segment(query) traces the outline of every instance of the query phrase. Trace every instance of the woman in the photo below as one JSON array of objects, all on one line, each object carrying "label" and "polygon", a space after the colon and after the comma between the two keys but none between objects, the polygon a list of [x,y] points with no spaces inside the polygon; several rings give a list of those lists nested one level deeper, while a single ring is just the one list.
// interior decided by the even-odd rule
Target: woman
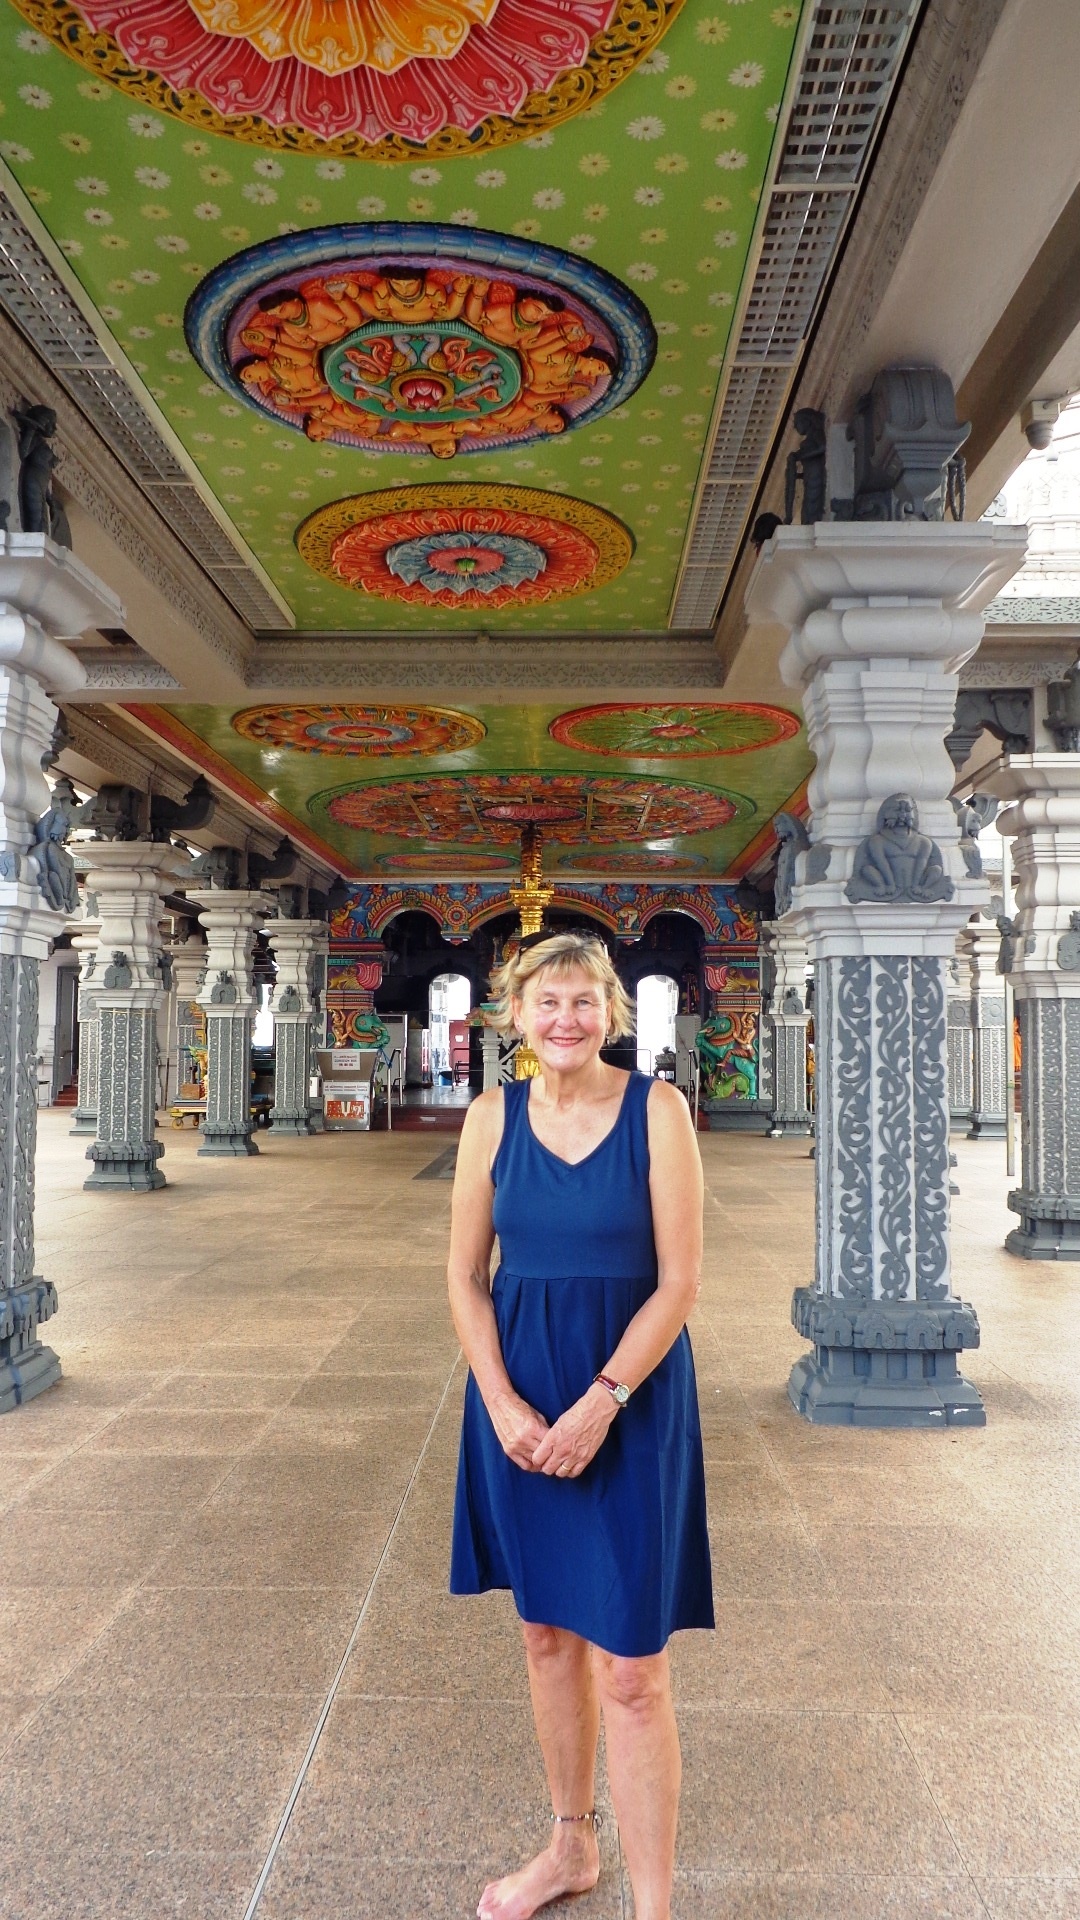
[{"label": "woman", "polygon": [[[453,1199],[449,1286],[455,1324],[469,1364],[454,1527],[451,1591],[470,1594],[509,1586],[522,1619],[534,1714],[553,1802],[552,1842],[521,1870],[486,1886],[477,1909],[480,1920],[523,1920],[560,1895],[588,1891],[599,1878],[593,1772],[602,1711],[612,1796],[634,1891],[636,1920],[669,1920],[680,1778],[680,1759],[665,1646],[673,1629],[714,1625],[699,1418],[686,1320],[698,1291],[702,1232],[702,1173],[687,1104],[673,1086],[604,1064],[600,1048],[631,1029],[630,1005],[600,940],[568,932],[529,940],[494,975],[501,1025],[521,1032],[540,1060],[541,1076],[482,1094],[469,1110],[461,1139]],[[497,1233],[502,1260],[492,1283],[489,1262]]]}]

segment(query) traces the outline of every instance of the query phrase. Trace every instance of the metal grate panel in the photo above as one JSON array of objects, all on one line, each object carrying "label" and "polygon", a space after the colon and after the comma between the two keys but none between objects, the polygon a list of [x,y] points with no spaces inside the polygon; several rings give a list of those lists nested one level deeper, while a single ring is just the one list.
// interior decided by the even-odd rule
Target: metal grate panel
[{"label": "metal grate panel", "polygon": [[712,626],[738,556],[757,485],[777,433],[802,351],[852,208],[922,0],[892,0],[892,4],[836,4],[834,0],[817,0],[798,78],[775,183],[770,190],[752,282],[734,346],[671,617],[674,630]]},{"label": "metal grate panel", "polygon": [[248,625],[266,630],[288,630],[290,622],[202,498],[188,474],[94,334],[79,307],[23,223],[15,207],[0,190],[0,304],[198,562]]}]

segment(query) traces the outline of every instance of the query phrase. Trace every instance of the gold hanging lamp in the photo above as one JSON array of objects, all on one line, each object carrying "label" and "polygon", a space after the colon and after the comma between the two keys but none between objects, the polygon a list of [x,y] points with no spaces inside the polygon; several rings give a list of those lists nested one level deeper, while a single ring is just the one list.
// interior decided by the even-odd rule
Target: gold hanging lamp
[{"label": "gold hanging lamp", "polygon": [[[510,897],[519,915],[521,939],[542,931],[544,911],[554,897],[555,889],[544,882],[542,832],[538,825],[531,823],[523,828],[521,836],[521,877],[518,884],[509,888]],[[515,1056],[515,1079],[520,1080],[537,1076],[541,1070],[539,1059],[523,1037]]]}]

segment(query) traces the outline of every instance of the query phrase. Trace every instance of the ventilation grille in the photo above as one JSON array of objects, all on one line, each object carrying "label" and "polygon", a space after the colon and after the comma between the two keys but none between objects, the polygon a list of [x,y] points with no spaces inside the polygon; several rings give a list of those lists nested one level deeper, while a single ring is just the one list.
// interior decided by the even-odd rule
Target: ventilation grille
[{"label": "ventilation grille", "polygon": [[808,333],[867,164],[922,0],[842,5],[818,0],[802,61],[775,184],[770,190],[754,276],[728,368],[726,383],[671,616],[673,629],[712,626],[739,553],[761,472],[773,444]]},{"label": "ventilation grille", "polygon": [[0,191],[0,304],[191,553],[248,625],[266,630],[289,629],[287,617],[202,499],[182,463],[178,460],[114,365],[65,286],[23,224],[13,204]]}]

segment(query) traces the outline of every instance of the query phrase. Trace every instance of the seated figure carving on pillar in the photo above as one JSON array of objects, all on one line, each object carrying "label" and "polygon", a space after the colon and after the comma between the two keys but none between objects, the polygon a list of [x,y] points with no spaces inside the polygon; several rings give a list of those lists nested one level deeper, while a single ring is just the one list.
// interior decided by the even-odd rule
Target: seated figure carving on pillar
[{"label": "seated figure carving on pillar", "polygon": [[45,904],[72,917],[79,911],[79,896],[75,866],[66,844],[80,806],[74,787],[66,777],[60,777],[53,788],[49,807],[36,823],[29,853],[37,866],[39,887]]},{"label": "seated figure carving on pillar", "polygon": [[1080,972],[1080,911],[1073,910],[1069,916],[1069,929],[1058,940],[1056,952],[1057,962],[1060,969],[1066,972]]},{"label": "seated figure carving on pillar", "polygon": [[956,518],[959,490],[955,464],[957,453],[970,434],[970,424],[957,420],[952,383],[942,369],[925,366],[896,366],[882,370],[858,402],[847,436],[854,444],[854,496],[830,502],[837,520],[942,520],[947,500],[951,500]]},{"label": "seated figure carving on pillar", "polygon": [[904,903],[909,902],[930,903],[952,899],[954,884],[945,872],[941,851],[933,840],[918,829],[918,809],[912,797],[898,792],[888,797],[879,807],[875,831],[866,837],[856,849],[853,873],[844,893],[850,902]]},{"label": "seated figure carving on pillar", "polygon": [[1052,681],[1047,686],[1047,727],[1053,733],[1058,751],[1072,753],[1080,752],[1080,661],[1079,659],[1060,681]]},{"label": "seated figure carving on pillar", "polygon": [[797,490],[801,481],[802,491],[800,520],[802,525],[809,525],[825,519],[827,494],[826,471],[826,451],[827,441],[825,415],[816,409],[801,408],[793,416],[793,427],[802,436],[799,446],[787,456],[785,483],[785,523],[792,524]]}]

